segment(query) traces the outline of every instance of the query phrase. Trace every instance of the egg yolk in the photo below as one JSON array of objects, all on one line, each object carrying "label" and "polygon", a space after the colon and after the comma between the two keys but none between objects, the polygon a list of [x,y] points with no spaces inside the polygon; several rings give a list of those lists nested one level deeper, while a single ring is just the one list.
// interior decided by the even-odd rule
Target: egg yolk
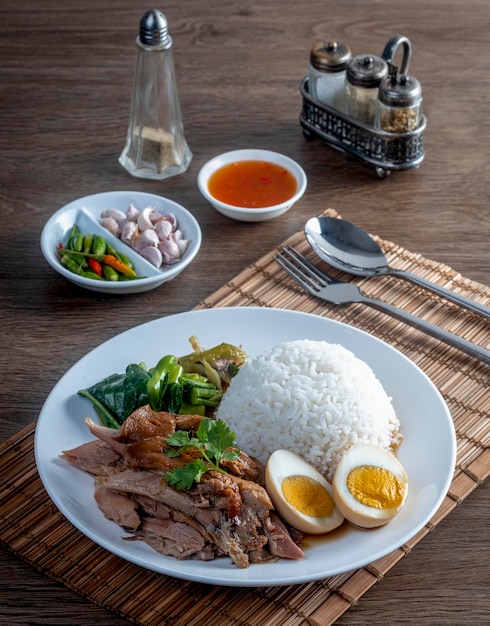
[{"label": "egg yolk", "polygon": [[334,507],[334,502],[328,491],[319,483],[308,476],[296,475],[285,477],[282,483],[282,491],[285,498],[290,505],[299,512],[307,516],[314,517],[328,517],[333,513]]},{"label": "egg yolk", "polygon": [[400,506],[403,501],[405,490],[404,485],[400,479],[390,471],[381,467],[369,465],[362,465],[351,470],[348,475],[346,481],[347,487],[353,497],[361,503],[372,508],[381,509],[388,509]]}]

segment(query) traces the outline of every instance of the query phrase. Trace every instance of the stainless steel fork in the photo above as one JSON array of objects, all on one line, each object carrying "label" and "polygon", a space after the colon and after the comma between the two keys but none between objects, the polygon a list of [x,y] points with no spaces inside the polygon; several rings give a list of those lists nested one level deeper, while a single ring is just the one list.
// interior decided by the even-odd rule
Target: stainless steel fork
[{"label": "stainless steel fork", "polygon": [[310,294],[334,305],[339,305],[353,303],[362,303],[385,312],[402,321],[468,354],[490,365],[490,351],[453,334],[435,325],[390,304],[364,295],[356,285],[340,281],[331,277],[320,270],[304,256],[291,246],[286,246],[274,258],[277,263],[300,285]]}]

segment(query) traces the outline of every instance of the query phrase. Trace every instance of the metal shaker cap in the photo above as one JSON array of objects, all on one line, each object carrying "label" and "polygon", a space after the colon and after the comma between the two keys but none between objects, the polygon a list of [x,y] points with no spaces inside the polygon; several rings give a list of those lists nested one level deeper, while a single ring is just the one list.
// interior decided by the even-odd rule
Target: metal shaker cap
[{"label": "metal shaker cap", "polygon": [[419,103],[422,97],[422,90],[420,82],[416,78],[402,74],[393,74],[384,79],[380,84],[378,96],[379,100],[390,107],[408,107],[413,106]]},{"label": "metal shaker cap", "polygon": [[347,70],[347,80],[353,85],[369,88],[378,87],[381,81],[388,73],[388,65],[386,61],[380,57],[375,55],[358,55],[353,58],[349,64]]},{"label": "metal shaker cap", "polygon": [[139,37],[142,44],[150,46],[169,47],[172,45],[172,41],[169,35],[167,19],[163,13],[156,9],[153,9],[146,12],[140,20],[140,30]]},{"label": "metal shaker cap", "polygon": [[317,70],[325,72],[335,72],[344,70],[347,66],[352,57],[351,51],[345,43],[334,41],[318,42],[312,49],[310,55],[310,63]]}]

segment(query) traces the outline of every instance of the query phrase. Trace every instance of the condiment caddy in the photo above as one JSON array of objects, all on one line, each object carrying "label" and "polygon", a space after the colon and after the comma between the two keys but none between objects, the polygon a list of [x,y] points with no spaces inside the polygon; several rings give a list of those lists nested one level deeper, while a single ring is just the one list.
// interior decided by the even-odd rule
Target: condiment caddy
[{"label": "condiment caddy", "polygon": [[[421,109],[422,91],[419,81],[407,73],[411,56],[411,42],[403,35],[395,35],[387,43],[381,56],[368,54],[353,56],[348,46],[340,42],[317,43],[311,51],[308,76],[303,79],[300,87],[303,103],[300,119],[304,135],[308,139],[319,137],[335,148],[352,156],[375,168],[378,177],[384,178],[394,170],[403,170],[420,166],[424,158],[423,134],[427,124],[427,120]],[[399,46],[403,46],[403,56],[400,69],[393,63]]]}]

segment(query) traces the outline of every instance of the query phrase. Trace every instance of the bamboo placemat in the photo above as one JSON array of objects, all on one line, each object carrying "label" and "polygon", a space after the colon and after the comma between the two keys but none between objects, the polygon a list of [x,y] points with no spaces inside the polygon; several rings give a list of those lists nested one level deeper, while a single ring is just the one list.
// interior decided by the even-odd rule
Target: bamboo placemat
[{"label": "bamboo placemat", "polygon": [[[0,446],[0,542],[42,572],[96,603],[106,607],[134,622],[146,626],[213,626],[224,623],[245,626],[325,626],[334,622],[360,598],[480,484],[490,475],[489,367],[379,312],[359,304],[340,307],[330,306],[308,296],[291,281],[273,260],[276,249],[244,271],[197,307],[260,306],[299,310],[335,319],[365,330],[399,349],[425,371],[442,393],[452,414],[457,435],[457,461],[453,481],[441,507],[427,525],[407,543],[387,556],[363,568],[315,582],[283,587],[229,588],[183,581],[149,571],[127,562],[99,547],[73,527],[60,513],[45,492],[36,470],[33,449],[35,422]],[[376,279],[351,279],[368,295],[386,300],[481,345],[489,347],[490,337],[488,322],[403,281],[384,277]],[[490,288],[466,279],[450,268],[377,238],[391,265],[419,274],[485,304],[490,305]],[[309,255],[309,248],[301,231],[286,241]],[[334,210],[328,210],[325,215],[339,216]]]}]

